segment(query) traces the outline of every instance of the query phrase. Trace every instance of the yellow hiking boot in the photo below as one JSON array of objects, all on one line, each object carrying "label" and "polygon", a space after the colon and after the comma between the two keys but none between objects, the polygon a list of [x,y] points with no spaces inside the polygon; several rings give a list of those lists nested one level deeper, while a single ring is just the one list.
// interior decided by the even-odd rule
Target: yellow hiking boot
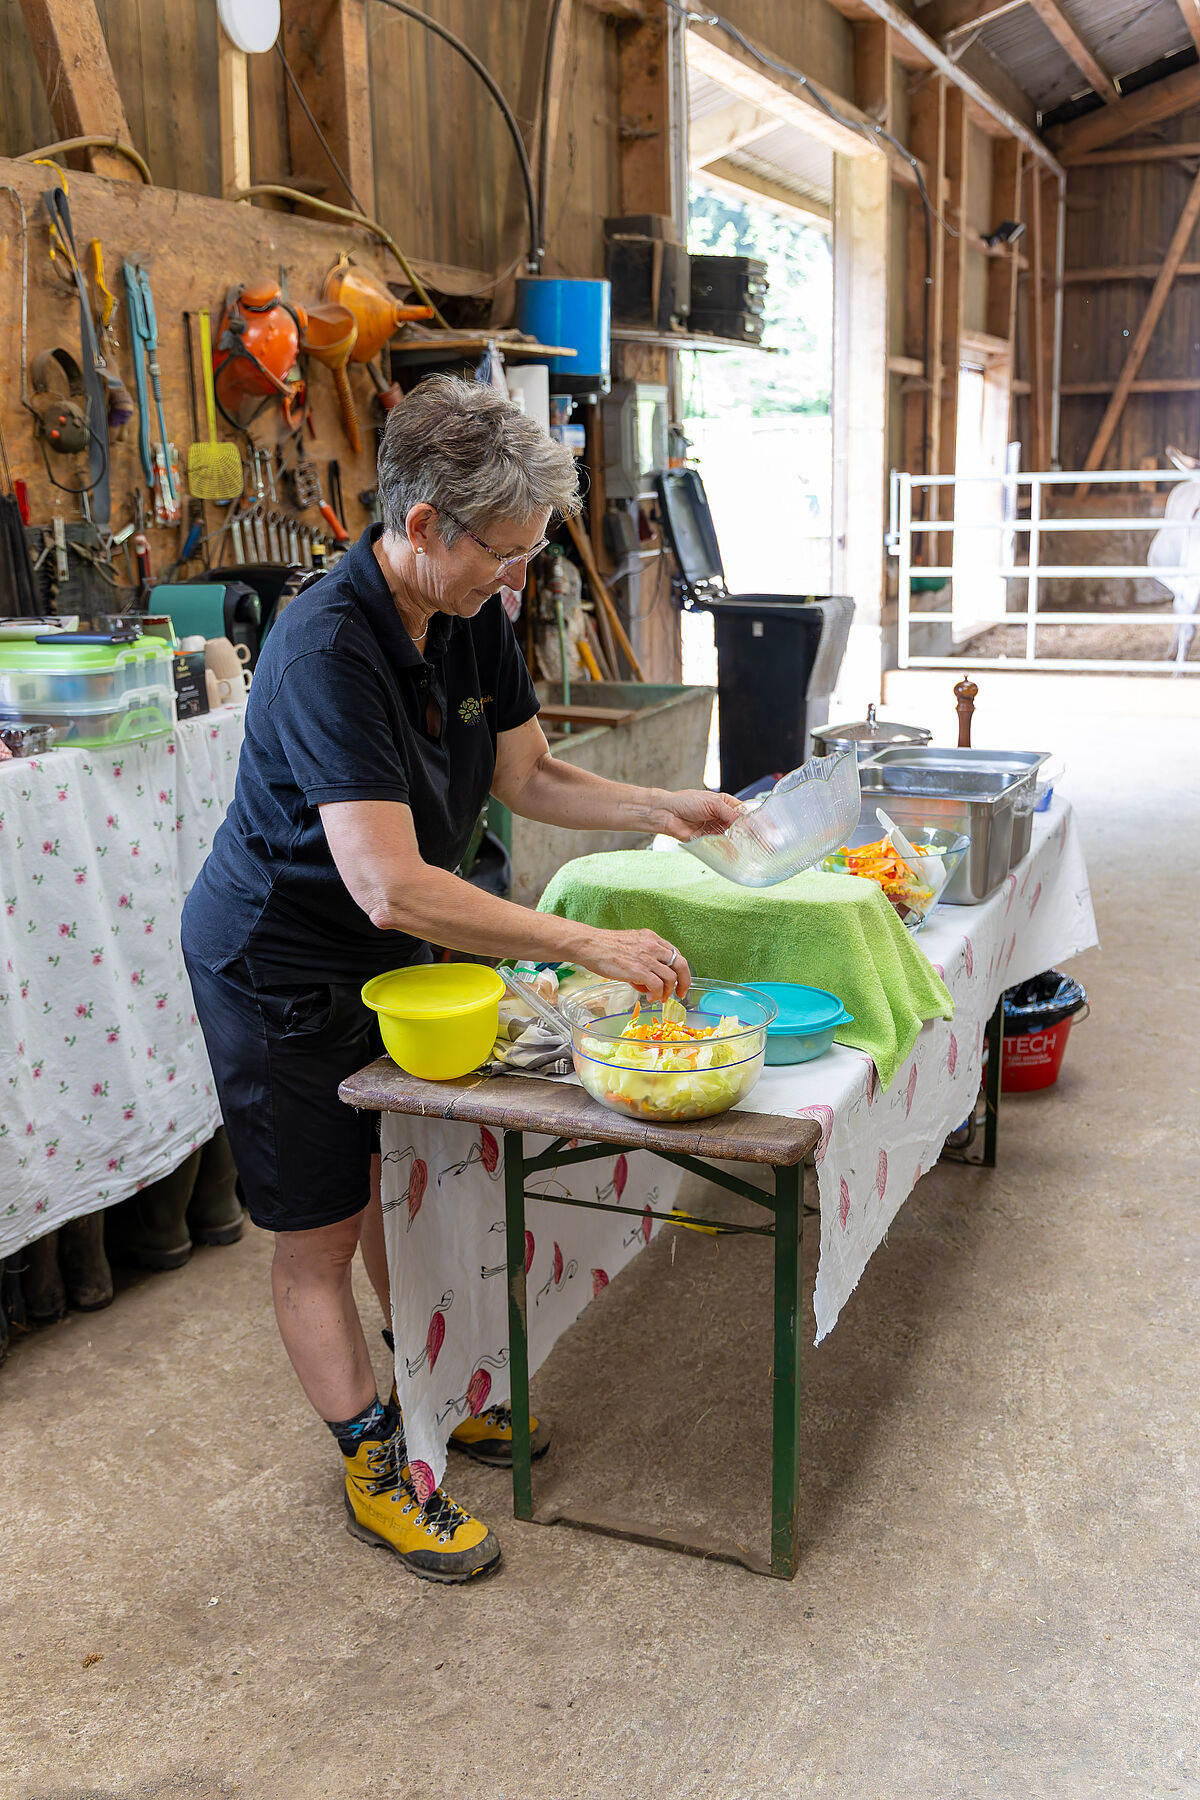
[{"label": "yellow hiking boot", "polygon": [[345,1456],[347,1529],[353,1537],[392,1551],[412,1573],[424,1579],[449,1583],[463,1583],[495,1566],[501,1558],[500,1544],[488,1528],[451,1500],[439,1487],[423,1502],[419,1499],[408,1462],[403,1462],[404,1440],[402,1430],[389,1440],[364,1440],[353,1456]]},{"label": "yellow hiking boot", "polygon": [[[512,1411],[507,1406],[495,1406],[465,1420],[450,1434],[449,1445],[478,1461],[494,1467],[512,1468]],[[531,1455],[535,1459],[546,1454],[550,1444],[550,1431],[546,1424],[530,1416]]]},{"label": "yellow hiking boot", "polygon": [[[510,1407],[495,1406],[471,1415],[451,1433],[448,1445],[480,1462],[493,1467],[512,1468],[512,1415]],[[545,1455],[550,1446],[550,1431],[548,1425],[530,1415],[531,1453],[534,1460]],[[394,1352],[394,1337],[389,1328],[383,1328],[382,1336],[390,1352]],[[396,1386],[393,1380],[389,1402],[399,1413],[400,1407]],[[467,1399],[473,1398],[469,1385]]]}]

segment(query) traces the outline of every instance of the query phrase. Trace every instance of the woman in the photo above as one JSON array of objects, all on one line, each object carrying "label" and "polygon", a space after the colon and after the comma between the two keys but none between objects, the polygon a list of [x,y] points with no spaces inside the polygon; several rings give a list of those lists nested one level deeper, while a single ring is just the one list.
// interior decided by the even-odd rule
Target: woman
[{"label": "woman", "polygon": [[[361,1004],[360,987],[372,975],[430,957],[430,943],[477,955],[572,962],[658,997],[688,990],[689,968],[674,947],[652,931],[604,931],[531,911],[473,888],[456,872],[489,792],[516,813],[555,826],[664,832],[681,839],[725,827],[738,803],[704,791],[674,793],[613,783],[551,756],[537,719],[538,701],[497,590],[524,587],[528,561],[544,547],[550,516],[578,510],[573,457],[492,390],[434,376],[390,413],[377,464],[381,518],[333,571],[292,602],[268,636],[256,667],[234,800],[183,912],[183,948],[250,1217],[276,1236],[271,1281],[280,1335],[307,1397],[345,1455],[348,1529],[395,1552],[411,1571],[429,1579],[462,1582],[494,1565],[501,1553],[493,1534],[439,1490],[422,1505],[411,1482],[396,1396],[380,1401],[350,1280],[358,1246],[386,1316],[391,1314],[379,1197],[377,1120],[338,1101],[338,1082],[382,1052],[374,1016]],[[499,1412],[458,1447],[490,1462],[511,1458],[511,1419]]]}]

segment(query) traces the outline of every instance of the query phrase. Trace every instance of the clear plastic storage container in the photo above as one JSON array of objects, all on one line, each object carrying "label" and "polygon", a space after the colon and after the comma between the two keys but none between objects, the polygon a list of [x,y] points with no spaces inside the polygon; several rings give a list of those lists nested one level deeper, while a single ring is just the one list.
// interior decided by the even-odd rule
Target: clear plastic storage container
[{"label": "clear plastic storage container", "polygon": [[128,644],[17,643],[0,644],[0,719],[14,723],[56,727],[59,745],[95,746],[130,741],[170,731],[174,723],[174,691],[170,647],[163,641],[145,637]]}]

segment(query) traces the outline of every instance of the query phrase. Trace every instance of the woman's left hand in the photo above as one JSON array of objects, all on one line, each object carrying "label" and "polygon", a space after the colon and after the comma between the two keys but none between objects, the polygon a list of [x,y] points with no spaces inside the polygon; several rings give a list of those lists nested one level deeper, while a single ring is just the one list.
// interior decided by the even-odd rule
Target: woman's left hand
[{"label": "woman's left hand", "polygon": [[663,833],[684,841],[724,831],[744,810],[743,804],[728,794],[701,789],[664,794],[658,829]]}]

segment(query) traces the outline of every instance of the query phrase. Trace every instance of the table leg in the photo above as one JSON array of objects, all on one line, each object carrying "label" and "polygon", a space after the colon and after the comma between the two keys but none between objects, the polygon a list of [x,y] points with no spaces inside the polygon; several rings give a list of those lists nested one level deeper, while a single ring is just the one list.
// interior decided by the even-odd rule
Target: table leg
[{"label": "table leg", "polygon": [[798,1556],[801,1291],[801,1168],[776,1168],[775,1173],[773,1425],[771,1575],[790,1580],[796,1572]]},{"label": "table leg", "polygon": [[985,1088],[985,1121],[983,1154],[981,1160],[982,1166],[992,1168],[997,1164],[998,1115],[1001,1091],[1003,1047],[1004,998],[1002,994],[996,1008],[987,1025],[988,1066]]},{"label": "table leg", "polygon": [[525,1259],[525,1164],[522,1131],[504,1132],[504,1172],[509,1309],[510,1399],[512,1413],[513,1485],[513,1509],[516,1519],[532,1519],[532,1478],[529,1415],[528,1323]]}]

